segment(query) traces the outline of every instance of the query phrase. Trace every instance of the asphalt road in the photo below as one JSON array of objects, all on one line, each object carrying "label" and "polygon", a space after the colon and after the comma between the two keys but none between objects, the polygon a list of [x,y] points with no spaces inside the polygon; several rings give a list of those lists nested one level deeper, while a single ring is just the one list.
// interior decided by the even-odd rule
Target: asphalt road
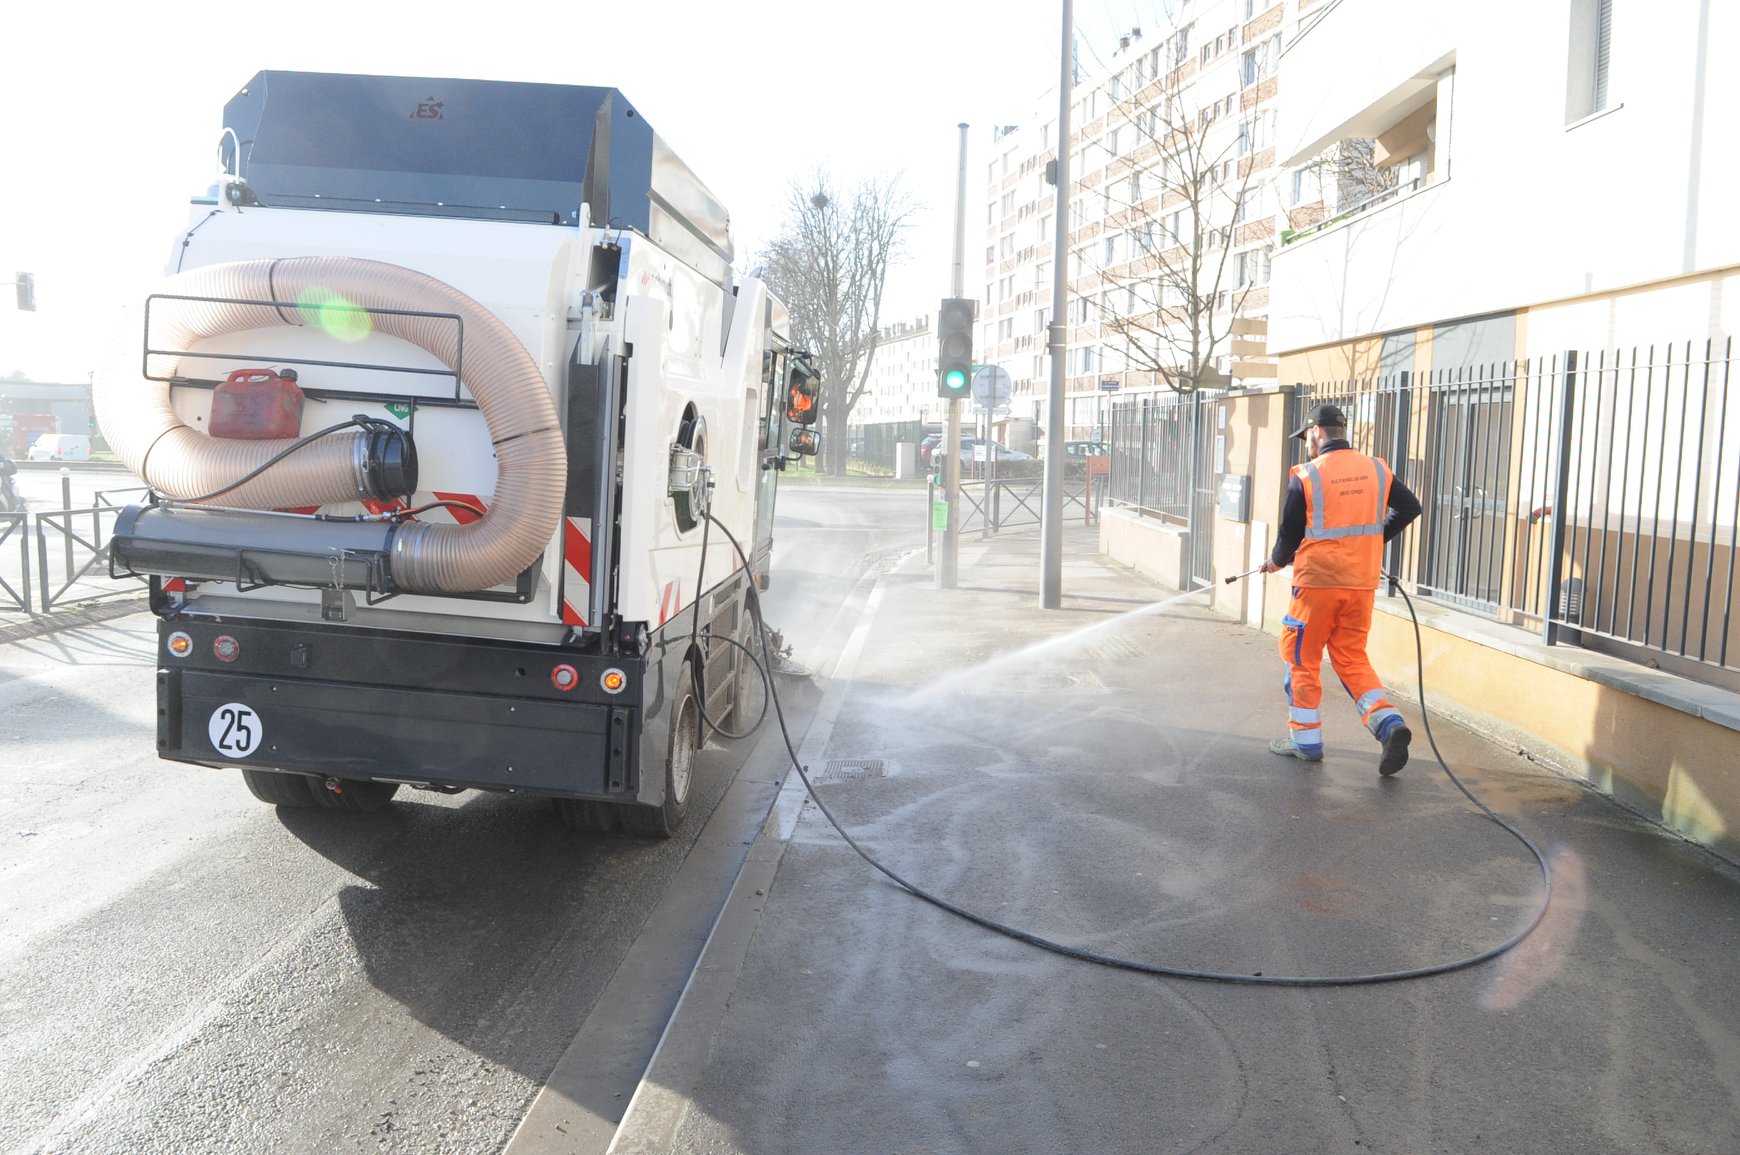
[{"label": "asphalt road", "polygon": [[[23,1152],[495,1151],[501,1148],[661,901],[680,900],[681,866],[752,748],[746,741],[704,753],[695,807],[681,835],[665,843],[565,832],[538,800],[496,795],[409,796],[379,815],[278,811],[255,802],[236,775],[157,761],[153,755],[152,619],[140,615],[0,647],[0,990],[0,1150]],[[785,631],[798,661],[824,672],[844,644],[853,593],[903,549],[922,548],[923,493],[792,486],[782,496],[768,618]],[[703,936],[717,904],[687,903],[707,909],[692,933]],[[724,898],[719,879],[700,881]]]}]

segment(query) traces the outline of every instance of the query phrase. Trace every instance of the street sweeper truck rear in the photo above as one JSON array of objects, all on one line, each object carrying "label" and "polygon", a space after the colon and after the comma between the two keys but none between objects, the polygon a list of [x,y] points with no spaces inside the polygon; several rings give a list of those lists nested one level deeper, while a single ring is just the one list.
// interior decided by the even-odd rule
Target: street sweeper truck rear
[{"label": "street sweeper truck rear", "polygon": [[106,440],[153,493],[118,519],[110,550],[115,572],[147,576],[159,624],[157,748],[164,759],[240,770],[256,797],[276,805],[378,810],[400,789],[509,791],[549,797],[569,825],[670,834],[684,818],[699,748],[712,730],[743,731],[761,697],[751,585],[765,589],[777,476],[791,456],[814,452],[815,373],[790,339],[786,310],[756,278],[736,279],[727,212],[619,91],[591,87],[268,71],[258,74],[225,106],[219,182],[173,245],[169,276],[128,312],[94,380],[95,401]]}]

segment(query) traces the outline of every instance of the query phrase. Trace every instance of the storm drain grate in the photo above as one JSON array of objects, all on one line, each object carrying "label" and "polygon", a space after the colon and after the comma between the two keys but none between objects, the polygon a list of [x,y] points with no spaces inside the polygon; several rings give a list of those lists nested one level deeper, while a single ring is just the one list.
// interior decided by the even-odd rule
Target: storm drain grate
[{"label": "storm drain grate", "polygon": [[1099,641],[1084,647],[1082,652],[1088,656],[1103,660],[1126,659],[1135,659],[1143,657],[1146,652],[1142,646],[1133,640],[1126,638],[1114,638]]},{"label": "storm drain grate", "polygon": [[827,761],[817,780],[822,782],[882,778],[887,776],[886,762],[882,759],[837,759]]}]

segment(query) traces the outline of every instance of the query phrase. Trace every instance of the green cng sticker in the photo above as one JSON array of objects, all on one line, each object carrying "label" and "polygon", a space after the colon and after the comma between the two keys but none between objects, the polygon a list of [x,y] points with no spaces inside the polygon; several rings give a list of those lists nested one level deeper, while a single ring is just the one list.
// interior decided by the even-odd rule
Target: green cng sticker
[{"label": "green cng sticker", "polygon": [[946,500],[938,500],[933,502],[932,511],[932,529],[938,531],[946,531],[948,527],[948,505]]},{"label": "green cng sticker", "polygon": [[388,403],[384,406],[387,411],[396,417],[402,420],[407,419],[411,412],[411,405],[400,402],[394,402]]}]

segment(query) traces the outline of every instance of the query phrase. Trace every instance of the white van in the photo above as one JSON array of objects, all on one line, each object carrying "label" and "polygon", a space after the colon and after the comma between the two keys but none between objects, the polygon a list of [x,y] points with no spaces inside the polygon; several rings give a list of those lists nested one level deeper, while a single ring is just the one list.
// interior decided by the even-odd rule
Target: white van
[{"label": "white van", "polygon": [[33,462],[42,461],[60,461],[79,462],[91,460],[90,437],[82,435],[62,434],[42,434],[29,446],[26,459]]}]

